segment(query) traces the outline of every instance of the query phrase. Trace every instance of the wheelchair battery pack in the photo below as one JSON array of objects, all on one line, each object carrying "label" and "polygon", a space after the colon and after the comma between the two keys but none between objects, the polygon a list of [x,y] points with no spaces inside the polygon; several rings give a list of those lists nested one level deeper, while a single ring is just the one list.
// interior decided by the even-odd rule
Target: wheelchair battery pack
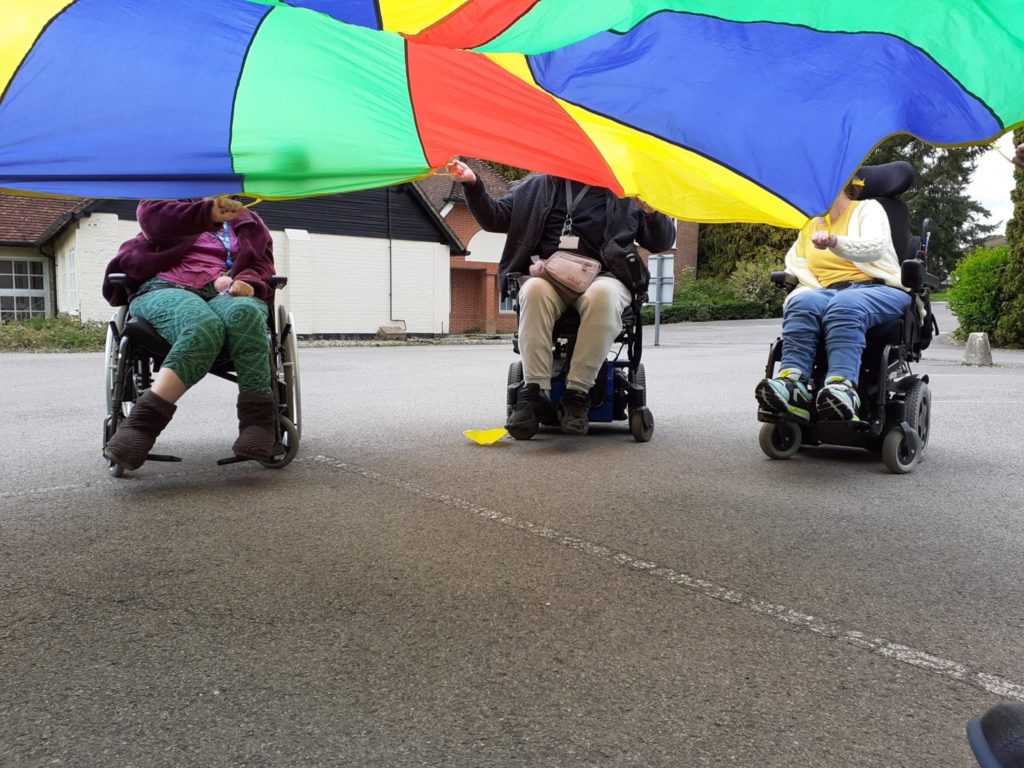
[{"label": "wheelchair battery pack", "polygon": [[[600,386],[603,393],[603,401],[598,407],[591,407],[588,413],[588,419],[592,422],[612,422],[614,418],[614,398],[615,366],[609,361],[604,361],[598,373],[598,377],[595,387]],[[565,393],[566,387],[566,372],[562,372],[552,378],[551,387],[551,402],[556,403],[560,402]],[[593,388],[591,392],[593,402]]]}]

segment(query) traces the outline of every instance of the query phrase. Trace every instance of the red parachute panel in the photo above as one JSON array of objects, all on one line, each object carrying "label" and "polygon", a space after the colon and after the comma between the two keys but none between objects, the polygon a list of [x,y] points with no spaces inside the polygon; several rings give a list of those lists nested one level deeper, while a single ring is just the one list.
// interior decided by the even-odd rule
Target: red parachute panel
[{"label": "red parachute panel", "polygon": [[549,93],[520,80],[481,54],[417,44],[406,44],[411,99],[420,137],[428,163],[435,168],[444,165],[455,155],[486,158],[513,166],[540,171],[608,188],[620,196],[623,191],[611,169],[590,139]]},{"label": "red parachute panel", "polygon": [[465,4],[444,18],[409,39],[416,42],[452,48],[473,48],[489,42],[501,34],[537,4],[538,0],[476,0]]}]

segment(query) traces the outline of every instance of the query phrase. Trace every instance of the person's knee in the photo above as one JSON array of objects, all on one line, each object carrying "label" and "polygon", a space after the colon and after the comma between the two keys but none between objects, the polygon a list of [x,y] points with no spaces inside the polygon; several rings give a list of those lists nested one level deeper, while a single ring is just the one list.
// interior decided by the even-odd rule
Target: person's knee
[{"label": "person's knee", "polygon": [[839,322],[863,325],[867,323],[868,311],[864,305],[854,300],[854,297],[847,296],[841,291],[837,296],[832,299],[826,307],[822,317],[822,322],[825,327]]},{"label": "person's knee", "polygon": [[220,349],[226,339],[226,330],[222,321],[217,317],[211,314],[196,318],[191,327],[193,337],[213,349],[215,355]]},{"label": "person's knee", "polygon": [[785,315],[798,313],[817,316],[821,314],[822,300],[811,291],[804,291],[793,296],[785,303],[784,312]]},{"label": "person's knee", "polygon": [[554,288],[547,281],[542,278],[530,278],[524,282],[520,288],[518,297],[521,309],[525,309],[530,304],[536,305],[540,303],[554,306],[557,302],[557,294]]}]

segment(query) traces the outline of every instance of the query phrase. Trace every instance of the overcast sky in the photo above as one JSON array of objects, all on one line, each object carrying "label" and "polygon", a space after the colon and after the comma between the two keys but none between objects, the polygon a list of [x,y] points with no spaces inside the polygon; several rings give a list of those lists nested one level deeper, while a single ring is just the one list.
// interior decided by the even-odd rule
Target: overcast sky
[{"label": "overcast sky", "polygon": [[[1012,217],[1012,204],[1010,200],[1010,192],[1014,185],[1013,172],[1014,166],[994,149],[990,149],[980,158],[968,189],[968,194],[989,210],[991,214],[989,222],[998,226],[993,234],[1004,234],[1007,221]],[[1008,157],[1013,155],[1012,133],[1008,133],[999,139],[997,145]]]}]

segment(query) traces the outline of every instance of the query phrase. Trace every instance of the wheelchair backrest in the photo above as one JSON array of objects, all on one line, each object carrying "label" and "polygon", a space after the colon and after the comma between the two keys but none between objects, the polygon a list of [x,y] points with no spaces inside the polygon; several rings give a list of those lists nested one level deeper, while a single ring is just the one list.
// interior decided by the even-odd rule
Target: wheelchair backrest
[{"label": "wheelchair backrest", "polygon": [[[894,248],[900,263],[918,256],[921,248],[922,240],[910,232],[909,213],[905,202],[897,197],[912,187],[916,181],[916,171],[910,163],[905,161],[896,161],[875,166],[864,166],[857,173],[865,182],[860,199],[875,199],[881,204],[888,217]],[[912,302],[904,321],[904,342],[913,359],[919,360],[921,351],[930,345],[935,327],[929,296],[926,291]],[[918,301],[923,303],[925,316],[922,323],[917,306]]]},{"label": "wheelchair backrest", "polygon": [[912,187],[916,180],[916,171],[910,163],[905,161],[897,161],[875,166],[864,166],[857,173],[865,182],[860,199],[873,199],[878,201],[885,211],[889,220],[891,234],[895,251],[900,262],[915,256],[920,244],[920,239],[913,236],[910,231],[908,210],[906,205],[898,196]]}]

